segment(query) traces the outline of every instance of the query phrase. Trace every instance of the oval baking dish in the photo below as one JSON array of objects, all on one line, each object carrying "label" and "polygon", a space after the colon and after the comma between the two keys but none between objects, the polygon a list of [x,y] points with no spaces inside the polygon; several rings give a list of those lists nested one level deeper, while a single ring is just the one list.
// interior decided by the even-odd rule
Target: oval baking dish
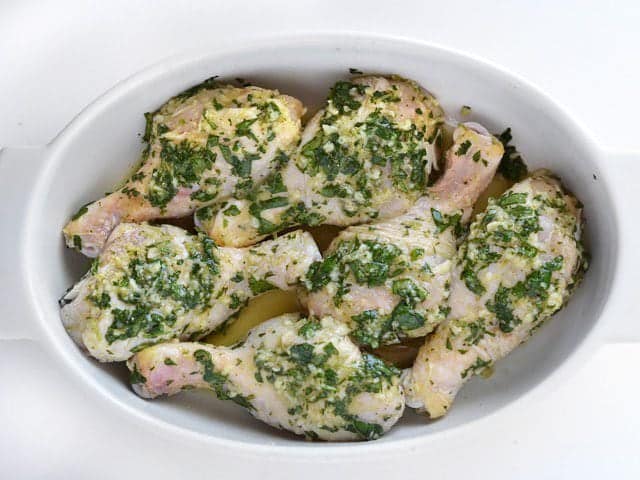
[{"label": "oval baking dish", "polygon": [[[8,269],[2,280],[11,304],[3,305],[2,338],[32,338],[53,351],[55,356],[107,401],[120,405],[130,417],[166,429],[241,448],[281,450],[348,452],[354,449],[388,449],[418,440],[429,440],[455,428],[473,428],[474,422],[500,410],[535,389],[549,388],[598,345],[604,335],[598,325],[614,284],[619,253],[619,228],[602,155],[587,135],[560,108],[525,82],[495,67],[462,54],[410,41],[371,36],[322,34],[272,38],[241,45],[222,45],[214,52],[171,59],[124,80],[81,113],[49,146],[38,149],[7,149],[0,159],[2,195],[12,207],[1,221],[15,233],[1,241]],[[379,441],[366,444],[326,444],[305,442],[257,423],[243,411],[197,391],[151,403],[132,394],[123,367],[98,364],[82,353],[68,336],[59,319],[58,298],[65,288],[72,284],[88,269],[88,261],[65,248],[60,229],[78,206],[109,191],[133,165],[143,147],[135,132],[144,132],[143,112],[154,110],[173,94],[216,74],[228,79],[244,77],[259,85],[274,88],[301,99],[312,110],[322,102],[327,86],[348,75],[349,68],[375,73],[393,72],[418,81],[435,95],[447,111],[458,111],[463,104],[472,105],[475,118],[496,133],[510,126],[517,135],[517,145],[531,168],[550,167],[584,204],[587,219],[586,240],[592,259],[586,277],[567,305],[533,338],[498,365],[490,379],[475,378],[465,387],[449,415],[432,423],[409,411],[394,430]]]}]

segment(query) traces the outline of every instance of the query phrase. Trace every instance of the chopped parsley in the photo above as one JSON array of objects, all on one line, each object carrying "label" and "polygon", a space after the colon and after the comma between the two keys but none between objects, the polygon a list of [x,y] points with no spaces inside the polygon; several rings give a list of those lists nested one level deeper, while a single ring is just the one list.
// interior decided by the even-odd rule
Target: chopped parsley
[{"label": "chopped parsley", "polygon": [[72,222],[74,220],[76,220],[88,212],[88,206],[93,202],[89,202],[81,207],[71,218]]},{"label": "chopped parsley", "polygon": [[447,228],[452,227],[455,235],[458,236],[461,232],[462,228],[461,221],[462,216],[461,213],[458,213],[450,215],[443,214],[438,210],[432,207],[431,210],[432,219],[436,225],[438,233],[441,233],[447,229]]},{"label": "chopped parsley", "polygon": [[254,277],[249,277],[249,286],[253,294],[256,295],[272,290],[276,288],[275,286],[265,279],[257,279]]},{"label": "chopped parsley", "polygon": [[[355,363],[352,354],[338,349],[327,332],[318,334],[325,327],[317,320],[302,318],[291,327],[307,340],[276,348],[258,345],[254,358],[256,368],[255,379],[261,383],[268,382],[288,401],[287,412],[294,422],[307,426],[305,434],[308,438],[320,438],[323,432],[347,431],[356,434],[358,438],[369,440],[377,438],[383,434],[383,426],[363,420],[353,411],[352,402],[361,393],[382,394],[398,387],[400,370],[365,352]],[[321,414],[325,423],[319,426],[309,424],[308,417]]]},{"label": "chopped parsley", "polygon": [[241,394],[231,391],[231,386],[228,377],[216,371],[210,352],[203,349],[195,350],[193,355],[195,360],[200,364],[203,370],[202,375],[204,381],[207,382],[218,398],[222,400],[231,400],[243,407],[250,410],[254,408],[251,402],[252,397],[245,396]]},{"label": "chopped parsley", "polygon": [[147,380],[139,371],[136,364],[134,362],[133,370],[131,371],[129,380],[132,385],[139,384],[144,384]]},{"label": "chopped parsley", "polygon": [[465,140],[465,141],[461,143],[455,153],[459,156],[466,154],[469,149],[472,145],[470,140]]},{"label": "chopped parsley", "polygon": [[[176,323],[177,317],[191,310],[208,308],[209,304],[219,273],[219,264],[215,245],[211,239],[202,234],[184,244],[189,252],[188,265],[179,255],[179,251],[172,248],[169,242],[159,242],[131,251],[128,263],[119,270],[111,286],[100,284],[89,298],[100,308],[106,310],[110,308],[111,322],[104,336],[108,343],[135,338],[170,338],[176,335],[173,329]],[[111,308],[111,294],[117,296],[126,306],[119,308]],[[180,272],[186,269],[187,275],[181,276]]]},{"label": "chopped parsley", "polygon": [[508,128],[497,136],[499,141],[503,144],[504,152],[497,171],[510,181],[517,182],[523,179],[528,173],[527,167],[515,146],[510,145],[512,138],[511,129]]}]

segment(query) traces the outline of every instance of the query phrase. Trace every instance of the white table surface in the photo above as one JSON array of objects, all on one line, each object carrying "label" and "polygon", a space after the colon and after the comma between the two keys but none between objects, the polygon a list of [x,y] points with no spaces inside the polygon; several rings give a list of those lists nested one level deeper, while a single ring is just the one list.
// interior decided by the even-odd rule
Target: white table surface
[{"label": "white table surface", "polygon": [[[437,2],[404,1],[401,8],[393,2],[316,0],[307,2],[172,1],[136,2],[123,0],[72,2],[1,0],[0,9],[0,146],[41,145],[51,140],[76,113],[119,80],[166,57],[209,45],[215,49],[216,39],[306,30],[375,32],[412,37],[476,54],[518,73],[540,87],[571,112],[607,151],[640,152],[640,135],[636,134],[640,102],[640,2],[541,2],[459,1]],[[232,452],[189,445],[127,422],[126,417],[63,372],[52,357],[29,341],[0,341],[0,478],[224,478],[258,476],[265,478],[332,478],[350,475],[366,478],[605,478],[640,478],[640,384],[637,380],[640,361],[640,344],[620,343],[604,346],[567,383],[523,412],[514,407],[490,418],[499,434],[491,446],[472,435],[454,444],[444,440],[438,449],[457,449],[459,460],[445,464],[437,461],[442,452],[409,450],[404,457],[337,463],[328,458],[317,464],[258,457],[237,458]]]}]

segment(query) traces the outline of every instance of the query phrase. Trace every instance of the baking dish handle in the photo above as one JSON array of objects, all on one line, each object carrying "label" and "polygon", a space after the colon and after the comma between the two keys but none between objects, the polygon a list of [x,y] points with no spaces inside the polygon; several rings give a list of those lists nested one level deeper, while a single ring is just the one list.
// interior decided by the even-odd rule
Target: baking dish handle
[{"label": "baking dish handle", "polygon": [[638,211],[640,196],[640,152],[635,153],[610,153],[605,155],[609,167],[606,172],[611,196],[613,197],[620,235],[617,270],[611,289],[607,319],[604,329],[604,340],[608,343],[640,342],[640,215]]},{"label": "baking dish handle", "polygon": [[39,329],[36,323],[36,313],[33,302],[27,292],[25,269],[25,253],[22,247],[27,234],[25,227],[29,196],[35,179],[45,157],[46,147],[13,147],[0,149],[0,319],[0,340],[25,339],[36,340],[39,336]]}]

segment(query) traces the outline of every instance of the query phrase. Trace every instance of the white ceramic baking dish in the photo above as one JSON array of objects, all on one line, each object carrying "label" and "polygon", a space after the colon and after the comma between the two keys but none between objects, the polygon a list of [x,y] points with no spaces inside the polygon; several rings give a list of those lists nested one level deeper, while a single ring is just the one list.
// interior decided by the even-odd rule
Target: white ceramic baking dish
[{"label": "white ceramic baking dish", "polygon": [[[414,442],[432,442],[456,429],[487,428],[488,422],[475,422],[508,406],[517,409],[524,395],[549,394],[554,383],[561,382],[603,342],[639,338],[632,292],[637,280],[638,253],[633,250],[635,228],[631,199],[640,168],[631,156],[605,154],[561,108],[522,80],[498,68],[456,52],[406,40],[360,35],[317,34],[270,38],[241,45],[225,43],[214,51],[174,58],[139,73],[119,84],[78,115],[52,143],[40,148],[7,148],[0,153],[0,225],[1,305],[0,338],[28,338],[52,352],[71,374],[78,376],[96,392],[96,409],[103,400],[124,409],[120,421],[145,422],[175,435],[265,454],[311,454],[350,455],[362,451],[391,451]],[[84,355],[66,334],[60,321],[57,298],[86,271],[89,261],[63,247],[61,228],[77,207],[111,189],[135,162],[142,148],[139,134],[144,128],[143,112],[152,111],[172,95],[215,74],[230,79],[241,77],[301,98],[311,110],[321,102],[333,81],[346,77],[350,67],[373,73],[396,73],[416,80],[436,95],[449,113],[456,113],[463,104],[472,106],[474,119],[496,132],[512,126],[517,146],[531,167],[550,167],[583,202],[587,220],[586,238],[593,261],[584,281],[566,306],[527,344],[498,364],[491,379],[475,378],[465,386],[449,416],[432,423],[410,412],[387,436],[376,442],[349,444],[309,443],[263,426],[235,405],[217,401],[210,394],[186,393],[170,399],[148,402],[134,395],[126,380],[126,369],[121,365],[101,365]]]}]

